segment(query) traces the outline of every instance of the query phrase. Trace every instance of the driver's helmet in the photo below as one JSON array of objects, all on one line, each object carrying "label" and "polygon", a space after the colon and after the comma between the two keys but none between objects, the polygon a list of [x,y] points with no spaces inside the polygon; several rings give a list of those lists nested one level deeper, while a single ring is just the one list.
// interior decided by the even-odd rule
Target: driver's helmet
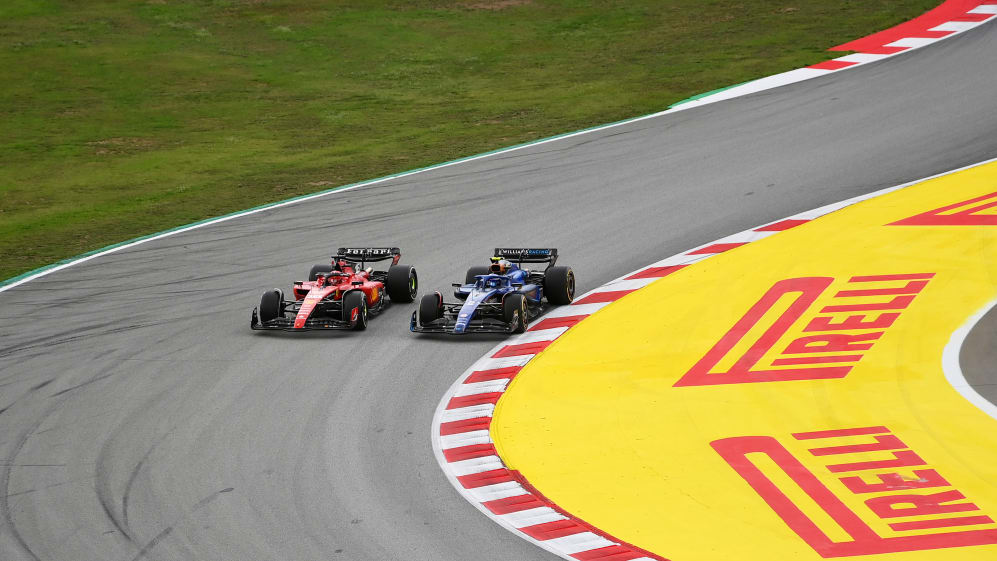
[{"label": "driver's helmet", "polygon": [[488,278],[486,281],[486,287],[489,288],[499,288],[501,285],[501,279],[495,278]]},{"label": "driver's helmet", "polygon": [[490,268],[490,272],[493,274],[503,274],[507,273],[510,269],[513,264],[509,261],[504,259],[498,258],[492,258],[492,262]]}]

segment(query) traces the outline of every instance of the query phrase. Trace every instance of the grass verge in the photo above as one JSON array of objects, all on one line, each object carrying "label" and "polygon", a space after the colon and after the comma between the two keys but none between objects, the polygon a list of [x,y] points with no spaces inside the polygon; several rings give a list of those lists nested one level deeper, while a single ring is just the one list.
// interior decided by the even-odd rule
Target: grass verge
[{"label": "grass verge", "polygon": [[634,0],[597,2],[506,0],[449,2],[206,0],[90,0],[5,0],[0,7],[0,182],[0,279],[115,242],[253,206],[659,110],[691,95],[833,58],[825,49],[900,23],[936,6],[939,0],[796,1]]}]

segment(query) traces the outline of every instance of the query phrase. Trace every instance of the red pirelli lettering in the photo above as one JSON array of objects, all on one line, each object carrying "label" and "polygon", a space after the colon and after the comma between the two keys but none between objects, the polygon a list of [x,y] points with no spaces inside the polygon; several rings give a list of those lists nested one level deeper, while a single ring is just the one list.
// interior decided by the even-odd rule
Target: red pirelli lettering
[{"label": "red pirelli lettering", "polygon": [[890,431],[886,426],[873,426],[871,427],[865,427],[816,431],[796,433],[792,434],[793,438],[800,440],[822,439],[861,435],[874,434],[889,433]]},{"label": "red pirelli lettering", "polygon": [[853,444],[809,449],[809,452],[815,456],[822,456],[886,450],[907,449],[907,445],[894,435],[890,434],[882,434],[873,436],[875,442],[871,443]]},{"label": "red pirelli lettering", "polygon": [[804,357],[779,358],[772,361],[773,366],[808,364],[819,364],[843,362],[856,362],[861,359],[863,355],[859,354],[853,355],[810,356]]},{"label": "red pirelli lettering", "polygon": [[923,520],[894,523],[889,524],[890,528],[897,531],[918,530],[941,528],[969,525],[991,524],[994,522],[989,516],[980,515],[976,516],[971,516],[950,518]]},{"label": "red pirelli lettering", "polygon": [[[674,387],[761,382],[842,378],[848,374],[874,344],[900,317],[900,310],[906,309],[933,277],[935,273],[903,273],[895,274],[851,276],[847,284],[869,287],[840,290],[833,294],[833,303],[820,308],[819,313],[863,312],[846,316],[822,315],[810,318],[795,339],[790,339],[780,356],[767,358],[768,367],[759,364],[797,323],[802,319],[835,280],[830,277],[802,277],[778,281],[675,383]],[[735,348],[743,349],[750,338],[754,338],[740,356],[729,356]],[[725,370],[717,366],[722,363],[730,365]],[[878,286],[869,283],[893,283]]]},{"label": "red pirelli lettering", "polygon": [[782,354],[792,354],[826,352],[851,352],[871,349],[873,344],[864,342],[878,340],[884,332],[853,334],[825,334],[800,337],[789,344]]},{"label": "red pirelli lettering", "polygon": [[980,225],[997,225],[997,214],[981,213],[997,206],[997,191],[985,195],[935,209],[888,224],[889,225],[920,226],[957,226]]},{"label": "red pirelli lettering", "polygon": [[[776,282],[721,339],[680,379],[675,383],[675,387],[722,384],[844,377],[852,367],[848,366],[770,370],[763,369],[753,370],[756,364],[809,308],[833,281],[833,277],[803,277]],[[712,370],[763,318],[785,295],[795,295],[786,310],[768,326],[758,339],[727,371],[716,372]]]},{"label": "red pirelli lettering", "polygon": [[854,494],[860,494],[908,489],[940,487],[946,487],[951,485],[933,469],[913,470],[915,477],[910,479],[905,479],[901,474],[893,472],[875,474],[881,483],[868,483],[860,476],[843,477],[839,480]]},{"label": "red pirelli lettering", "polygon": [[886,302],[882,302],[859,304],[852,304],[834,305],[826,306],[821,309],[821,313],[847,312],[864,311],[891,310],[899,310],[906,309],[913,301],[916,295],[901,295],[893,298]]},{"label": "red pirelli lettering", "polygon": [[836,473],[853,471],[870,470],[875,470],[887,468],[891,468],[917,466],[925,465],[925,463],[917,454],[910,450],[891,451],[892,459],[837,464],[827,466],[829,471]]},{"label": "red pirelli lettering", "polygon": [[899,317],[900,313],[883,313],[878,315],[875,319],[868,321],[864,321],[867,315],[856,315],[848,316],[845,320],[838,322],[834,322],[832,316],[819,316],[815,318],[804,328],[804,332],[871,329],[884,329],[890,327]]},{"label": "red pirelli lettering", "polygon": [[[896,520],[887,525],[892,531],[941,530],[933,533],[913,535],[882,536],[853,511],[788,450],[771,436],[743,436],[716,440],[709,444],[791,529],[823,558],[832,558],[997,544],[997,528],[945,530],[945,529],[994,523],[991,518],[984,515],[914,520]],[[978,510],[975,504],[964,501],[965,496],[956,489],[932,493],[873,496],[864,500],[869,509],[864,515],[887,520]],[[822,447],[810,450],[816,456],[861,453],[904,444],[884,427],[876,426],[797,433],[792,436],[798,440],[874,435],[875,442]],[[894,472],[875,474],[881,483],[868,483],[857,476],[840,479],[849,489],[857,493],[883,492],[932,486],[949,486],[934,470],[914,470],[915,479],[906,479]],[[789,494],[774,482],[786,479],[781,477],[774,480],[759,466],[769,464],[760,460],[759,455],[764,455],[811,501],[824,511],[833,523],[850,537],[844,541],[835,541],[789,497],[799,493]]]},{"label": "red pirelli lettering", "polygon": [[928,280],[912,280],[901,287],[870,289],[847,290],[838,292],[834,297],[855,297],[904,294],[917,294],[927,286]]},{"label": "red pirelli lettering", "polygon": [[943,504],[962,500],[966,498],[961,492],[954,490],[940,492],[923,495],[908,494],[898,495],[889,495],[871,498],[865,501],[866,505],[881,518],[889,518],[928,515],[979,510],[975,504],[966,502],[967,503]]},{"label": "red pirelli lettering", "polygon": [[[874,344],[899,318],[901,313],[927,285],[934,272],[851,276],[846,284],[856,287],[834,292],[832,301],[815,312],[811,310],[818,298],[824,296],[835,279],[828,277],[802,277],[778,281],[675,383],[674,387],[779,381],[832,379],[846,376]],[[766,358],[800,319],[806,322],[799,336],[789,339],[779,356]],[[827,315],[805,318],[807,312],[826,314],[857,312],[845,317]],[[742,349],[746,347],[740,356],[730,356],[735,348]],[[725,368],[718,367],[721,363],[731,365]]]},{"label": "red pirelli lettering", "polygon": [[911,274],[897,274],[875,275],[865,275],[853,276],[849,278],[849,283],[874,282],[900,281],[903,280],[925,280],[933,278],[936,275],[933,273],[915,273]]}]

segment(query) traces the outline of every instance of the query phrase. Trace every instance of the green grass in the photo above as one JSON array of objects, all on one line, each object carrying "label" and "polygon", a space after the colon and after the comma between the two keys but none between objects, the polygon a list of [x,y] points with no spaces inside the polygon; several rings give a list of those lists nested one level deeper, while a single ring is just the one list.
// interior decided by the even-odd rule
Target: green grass
[{"label": "green grass", "polygon": [[840,56],[825,49],[907,20],[937,5],[940,0],[790,1],[755,0],[485,1],[444,2],[207,0],[182,2],[174,0],[3,0],[0,9],[0,280],[101,246],[243,208],[659,110],[691,95]]}]

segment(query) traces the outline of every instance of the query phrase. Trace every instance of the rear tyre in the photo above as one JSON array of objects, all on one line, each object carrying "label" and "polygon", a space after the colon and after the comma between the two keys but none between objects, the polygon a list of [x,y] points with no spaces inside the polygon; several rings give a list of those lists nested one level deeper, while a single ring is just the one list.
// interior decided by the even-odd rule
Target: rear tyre
[{"label": "rear tyre", "polygon": [[395,265],[388,268],[385,286],[388,295],[393,302],[413,302],[418,293],[418,281],[416,271],[414,267],[406,265]]},{"label": "rear tyre", "polygon": [[543,283],[544,293],[549,303],[556,305],[565,305],[569,304],[573,301],[575,290],[575,279],[573,271],[569,266],[556,266],[548,269],[545,273]]},{"label": "rear tyre", "polygon": [[522,333],[527,330],[529,322],[529,317],[526,299],[524,295],[517,293],[510,293],[502,300],[503,316],[506,323],[512,323],[517,311],[519,312],[518,317],[512,331],[515,333]]},{"label": "rear tyre", "polygon": [[489,266],[475,266],[470,268],[469,268],[465,276],[465,284],[471,284],[475,283],[477,275],[485,275],[490,274],[490,270]]},{"label": "rear tyre", "polygon": [[343,320],[349,322],[354,321],[354,313],[356,322],[352,329],[357,330],[364,330],[367,326],[367,317],[368,313],[366,301],[366,296],[362,290],[355,290],[347,293],[343,300]]},{"label": "rear tyre", "polygon": [[436,292],[422,296],[420,303],[418,319],[421,326],[426,326],[432,322],[442,317],[442,297],[440,293]]},{"label": "rear tyre", "polygon": [[326,265],[318,264],[320,265],[315,265],[311,268],[308,279],[310,281],[315,281],[319,273],[320,274],[328,274],[332,269],[331,265]]},{"label": "rear tyre", "polygon": [[262,295],[259,311],[259,319],[263,324],[279,317],[282,313],[283,295],[281,290],[275,288],[267,291]]}]

